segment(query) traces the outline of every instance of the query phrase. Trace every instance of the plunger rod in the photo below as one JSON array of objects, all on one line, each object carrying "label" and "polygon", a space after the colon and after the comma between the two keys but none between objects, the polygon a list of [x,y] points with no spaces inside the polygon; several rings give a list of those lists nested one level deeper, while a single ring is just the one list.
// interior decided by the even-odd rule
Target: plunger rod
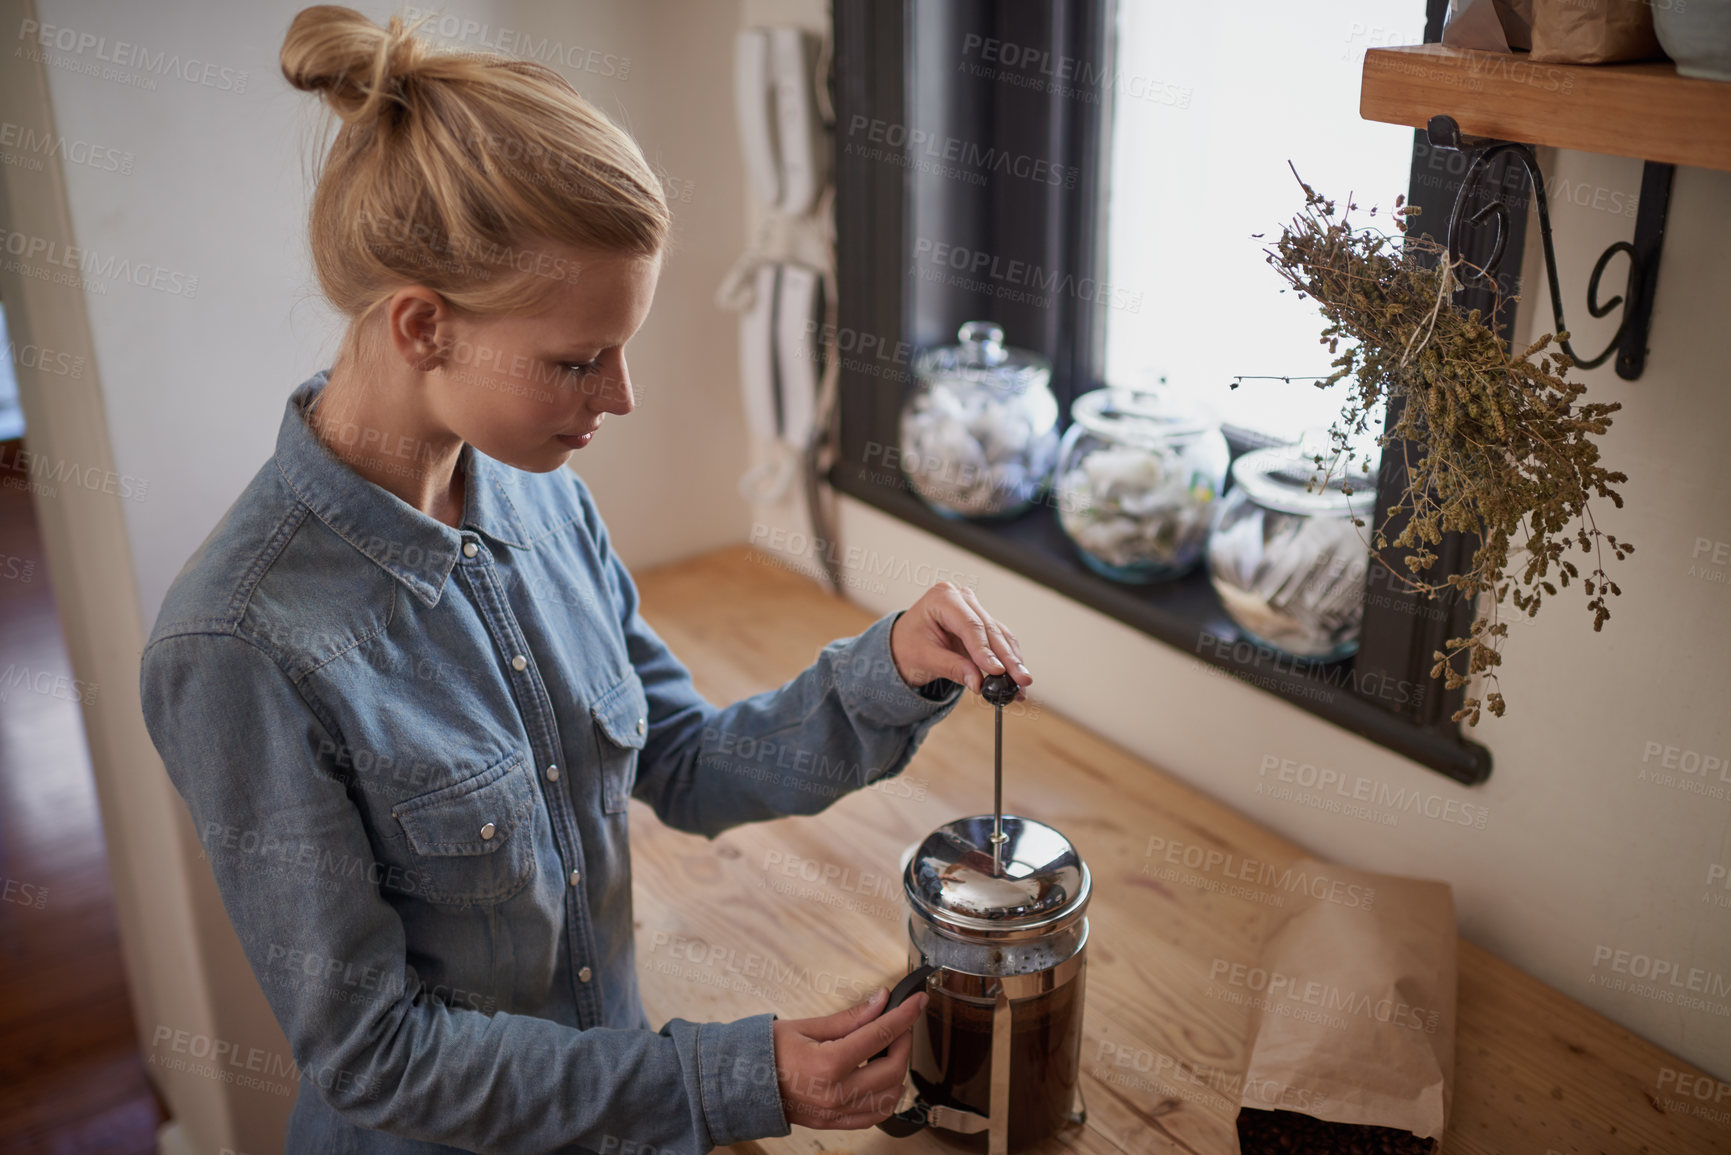
[{"label": "plunger rod", "polygon": [[994,877],[1002,877],[1002,848],[1006,840],[1002,827],[1002,707],[1016,697],[1020,687],[1006,673],[983,678],[981,689],[982,696],[994,706],[994,829],[991,837]]},{"label": "plunger rod", "polygon": [[995,719],[994,762],[994,831],[992,836],[993,854],[993,871],[995,877],[1001,877],[1003,872],[1001,855],[1004,838],[1002,831],[1002,705],[994,705]]}]

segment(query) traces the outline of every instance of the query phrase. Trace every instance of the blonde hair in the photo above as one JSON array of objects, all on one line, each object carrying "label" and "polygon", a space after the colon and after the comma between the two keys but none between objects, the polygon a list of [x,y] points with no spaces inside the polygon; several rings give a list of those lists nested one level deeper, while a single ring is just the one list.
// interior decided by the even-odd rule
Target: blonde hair
[{"label": "blonde hair", "polygon": [[659,182],[636,143],[548,66],[501,56],[434,50],[396,15],[384,28],[350,8],[320,4],[297,13],[283,42],[280,65],[291,86],[318,93],[342,122],[318,171],[309,224],[312,257],[324,295],[352,320],[342,352],[353,353],[360,324],[399,287],[424,284],[460,310],[485,316],[533,308],[568,270],[568,262],[545,251],[547,242],[654,258],[666,245],[672,220]]}]

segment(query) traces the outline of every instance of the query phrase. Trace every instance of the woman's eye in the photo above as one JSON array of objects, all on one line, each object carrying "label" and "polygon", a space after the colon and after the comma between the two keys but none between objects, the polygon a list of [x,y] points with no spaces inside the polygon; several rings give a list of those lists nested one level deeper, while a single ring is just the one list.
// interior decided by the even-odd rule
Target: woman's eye
[{"label": "woman's eye", "polygon": [[599,357],[595,360],[579,364],[567,364],[563,367],[569,375],[580,378],[589,376],[599,371]]}]

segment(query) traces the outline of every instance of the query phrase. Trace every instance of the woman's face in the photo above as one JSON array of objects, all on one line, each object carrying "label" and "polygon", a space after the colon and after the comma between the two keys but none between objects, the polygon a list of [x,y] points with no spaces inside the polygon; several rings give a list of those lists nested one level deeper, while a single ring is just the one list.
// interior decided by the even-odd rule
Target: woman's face
[{"label": "woman's face", "polygon": [[559,247],[539,252],[536,273],[552,279],[550,298],[540,312],[530,315],[481,317],[451,313],[440,319],[435,344],[445,353],[440,367],[428,375],[428,415],[488,456],[525,471],[547,472],[562,466],[573,451],[587,444],[607,414],[625,415],[636,407],[624,350],[649,313],[659,273],[660,259]]}]

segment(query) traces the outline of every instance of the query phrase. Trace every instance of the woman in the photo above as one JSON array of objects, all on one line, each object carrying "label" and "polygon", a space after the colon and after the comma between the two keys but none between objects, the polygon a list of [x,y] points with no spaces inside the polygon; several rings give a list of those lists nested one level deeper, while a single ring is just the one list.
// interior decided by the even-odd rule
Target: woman
[{"label": "woman", "polygon": [[[431,51],[394,19],[387,31],[347,8],[311,7],[296,16],[281,53],[289,83],[320,94],[342,121],[317,182],[309,231],[322,290],[351,321],[334,366],[294,390],[273,455],[174,581],[141,659],[148,728],[205,844],[226,908],[303,1074],[286,1141],[289,1152],[693,1151],[787,1132],[790,1125],[869,1127],[893,1108],[923,997],[883,1013],[884,994],[826,1018],[648,1025],[635,983],[626,806],[636,796],[673,827],[710,836],[739,823],[820,810],[844,791],[901,771],[929,728],[988,673],[1030,682],[1013,636],[966,590],[937,585],[911,607],[823,650],[812,667],[781,688],[719,710],[695,693],[688,673],[638,613],[637,594],[582,481],[563,467],[605,421],[634,407],[624,350],[650,309],[670,221],[657,182],[634,143],[544,66]],[[813,757],[765,762],[736,752],[793,747]]]}]

